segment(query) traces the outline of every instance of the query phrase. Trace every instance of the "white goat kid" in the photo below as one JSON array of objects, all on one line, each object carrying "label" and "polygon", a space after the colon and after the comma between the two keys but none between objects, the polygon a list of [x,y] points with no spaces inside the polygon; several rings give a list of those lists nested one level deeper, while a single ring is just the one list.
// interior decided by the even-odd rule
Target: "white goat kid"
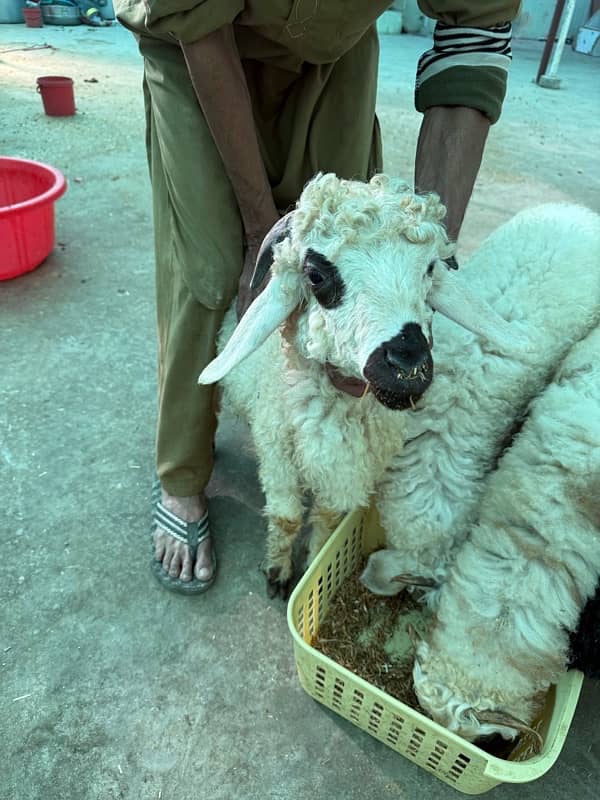
[{"label": "white goat kid", "polygon": [[[549,204],[520,213],[493,233],[460,271],[467,284],[517,330],[523,332],[533,344],[531,351],[520,350],[509,356],[494,351],[488,344],[437,315],[433,327],[437,371],[431,387],[407,418],[404,444],[380,488],[378,507],[389,547],[372,555],[361,580],[377,594],[395,594],[409,584],[437,586],[442,582],[452,550],[461,542],[476,515],[486,474],[494,467],[501,452],[521,422],[530,401],[542,390],[571,346],[600,321],[600,216],[584,208],[565,204]],[[435,608],[436,589],[423,596]]]},{"label": "white goat kid", "polygon": [[[265,570],[270,595],[289,590],[292,544],[303,522],[303,495],[310,490],[314,499],[309,557],[314,557],[343,514],[368,503],[393,456],[402,447],[408,409],[428,387],[434,374],[429,340],[433,306],[462,324],[485,333],[501,347],[517,347],[511,327],[475,298],[441,260],[453,253],[441,223],[445,210],[436,196],[417,196],[404,184],[378,175],[368,183],[341,180],[332,174],[316,176],[305,188],[295,208],[264,244],[258,262],[272,252],[271,280],[236,327],[233,309],[228,312],[222,336],[223,351],[199,376],[202,384],[223,380],[225,403],[249,419],[258,457],[260,477],[266,497],[268,536]],[[332,368],[361,384],[365,394],[360,400],[335,388],[329,376]]]},{"label": "white goat kid", "polygon": [[573,348],[547,388],[534,402],[522,430],[487,481],[481,504],[479,520],[458,552],[440,593],[436,620],[427,640],[418,644],[413,674],[416,693],[422,707],[443,725],[469,739],[496,732],[510,738],[533,723],[550,683],[555,683],[570,663],[570,632],[576,631],[585,602],[594,595],[600,576],[600,327]]}]

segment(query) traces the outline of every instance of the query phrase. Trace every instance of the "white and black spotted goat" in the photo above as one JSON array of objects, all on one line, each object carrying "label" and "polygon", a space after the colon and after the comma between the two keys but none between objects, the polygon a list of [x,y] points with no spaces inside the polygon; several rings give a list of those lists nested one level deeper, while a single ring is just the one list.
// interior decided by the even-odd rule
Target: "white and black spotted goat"
[{"label": "white and black spotted goat", "polygon": [[[409,410],[430,386],[433,376],[431,328],[433,308],[479,334],[499,349],[519,349],[518,333],[474,294],[442,261],[453,253],[441,221],[446,211],[435,196],[416,196],[406,184],[379,175],[367,183],[341,180],[332,174],[316,176],[305,188],[294,211],[281,221],[259,255],[259,265],[268,260],[272,276],[264,292],[256,299],[236,328],[234,310],[229,311],[222,335],[222,352],[199,376],[202,384],[222,380],[227,404],[248,418],[258,456],[261,482],[265,493],[269,532],[265,567],[270,595],[289,589],[292,544],[303,524],[303,496],[308,489],[314,497],[311,519],[313,531],[308,555],[313,558],[344,513],[368,504],[392,459],[402,447]],[[335,388],[331,375],[354,381],[360,398]]]}]

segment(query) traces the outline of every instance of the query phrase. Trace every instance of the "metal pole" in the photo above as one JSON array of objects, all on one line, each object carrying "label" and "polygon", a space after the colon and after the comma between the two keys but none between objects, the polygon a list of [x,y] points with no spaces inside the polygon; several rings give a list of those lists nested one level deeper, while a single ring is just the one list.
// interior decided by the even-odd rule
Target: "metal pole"
[{"label": "metal pole", "polygon": [[545,72],[554,43],[558,27],[563,11],[566,0],[557,0],[554,13],[551,22],[538,72],[536,79],[536,83],[539,83],[541,77]]},{"label": "metal pole", "polygon": [[547,86],[549,81],[556,84],[548,88],[558,88],[560,84],[560,80],[556,78],[556,75],[564,47],[567,35],[574,11],[575,7],[575,0],[567,0],[566,9],[563,16],[557,42],[551,57],[549,69],[540,81],[540,85]]}]

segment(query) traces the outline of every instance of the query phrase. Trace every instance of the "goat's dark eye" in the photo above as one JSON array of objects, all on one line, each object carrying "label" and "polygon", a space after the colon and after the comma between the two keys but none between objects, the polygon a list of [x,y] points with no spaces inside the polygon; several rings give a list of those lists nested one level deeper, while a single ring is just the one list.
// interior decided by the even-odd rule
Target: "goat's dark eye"
[{"label": "goat's dark eye", "polygon": [[435,261],[432,261],[428,266],[426,272],[427,276],[432,276],[434,271],[435,265]]},{"label": "goat's dark eye", "polygon": [[344,283],[336,266],[321,253],[309,248],[307,251],[303,266],[303,271],[307,282],[314,297],[321,306],[328,309],[335,308],[341,303],[345,290]]},{"label": "goat's dark eye", "polygon": [[311,268],[307,273],[307,276],[312,286],[318,286],[322,284],[325,279],[323,275],[315,268]]},{"label": "goat's dark eye", "polygon": [[334,265],[323,255],[309,248],[306,255],[303,265],[303,272],[312,289],[317,289],[329,282],[336,269]]}]

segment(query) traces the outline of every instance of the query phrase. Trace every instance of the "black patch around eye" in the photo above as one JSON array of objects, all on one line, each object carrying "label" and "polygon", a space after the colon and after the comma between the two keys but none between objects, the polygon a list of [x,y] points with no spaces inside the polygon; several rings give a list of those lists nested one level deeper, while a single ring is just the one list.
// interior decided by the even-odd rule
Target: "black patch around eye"
[{"label": "black patch around eye", "polygon": [[434,271],[435,265],[435,261],[433,261],[428,265],[427,272],[427,276],[432,276]]},{"label": "black patch around eye", "polygon": [[345,291],[345,286],[337,267],[321,254],[314,250],[308,249],[304,260],[303,271],[308,281],[312,293],[321,306],[328,309],[335,308],[341,304]]}]

